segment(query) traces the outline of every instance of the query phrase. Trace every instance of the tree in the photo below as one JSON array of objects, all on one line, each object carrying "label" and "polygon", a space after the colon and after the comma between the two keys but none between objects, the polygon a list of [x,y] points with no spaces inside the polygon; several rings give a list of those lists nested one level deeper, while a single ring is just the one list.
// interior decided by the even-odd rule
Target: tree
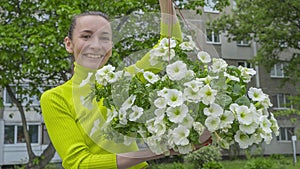
[{"label": "tree", "polygon": [[[236,0],[236,5],[230,13],[222,15],[220,18],[211,23],[211,27],[215,30],[224,32],[230,41],[242,41],[244,40],[249,41],[253,40],[256,41],[259,47],[257,55],[253,61],[259,63],[269,70],[275,64],[283,60],[279,57],[285,52],[288,51],[293,55],[285,61],[290,62],[289,63],[285,70],[285,77],[284,82],[292,83],[296,86],[299,85],[300,75],[300,20],[299,18],[300,14],[300,0],[295,0]],[[295,100],[299,100],[300,96],[294,98]]]},{"label": "tree", "polygon": [[[126,22],[126,16],[131,14],[135,11],[158,11],[159,7],[157,0],[131,0],[109,1],[91,1],[69,0],[61,1],[57,0],[47,1],[23,0],[13,0],[15,1],[0,0],[1,5],[0,10],[0,20],[1,24],[0,29],[0,79],[0,88],[6,89],[15,106],[17,107],[20,113],[24,132],[29,160],[25,168],[43,168],[51,159],[55,152],[51,142],[41,155],[36,155],[31,148],[30,139],[27,128],[26,111],[33,109],[40,113],[39,107],[31,107],[32,101],[26,101],[24,96],[36,96],[39,98],[42,92],[50,88],[66,81],[71,73],[70,67],[72,58],[65,52],[63,45],[63,40],[66,35],[71,20],[71,16],[87,10],[98,10],[103,11],[108,14],[111,18],[121,18],[118,27]],[[159,37],[150,34],[150,41],[145,38],[140,38],[140,43],[136,40],[138,36],[129,36],[115,45],[116,47],[114,54],[117,57],[112,57],[111,62],[117,64],[124,59],[120,56],[126,56],[128,53],[151,47]],[[188,2],[184,0],[178,0],[178,6],[187,9],[197,9],[205,4],[204,0]],[[222,0],[217,5],[220,10],[222,6],[228,5],[228,0]],[[14,91],[20,96],[15,98]],[[25,107],[21,104],[26,102]],[[127,49],[126,46],[133,46]]]}]

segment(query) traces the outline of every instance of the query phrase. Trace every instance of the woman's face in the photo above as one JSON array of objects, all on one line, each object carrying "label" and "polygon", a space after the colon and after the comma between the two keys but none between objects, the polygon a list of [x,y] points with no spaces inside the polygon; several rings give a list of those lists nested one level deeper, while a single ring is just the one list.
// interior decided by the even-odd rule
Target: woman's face
[{"label": "woman's face", "polygon": [[85,67],[93,69],[97,69],[105,65],[111,55],[112,45],[112,33],[109,21],[104,18],[100,16],[88,15],[77,18],[75,27],[73,31],[73,36],[71,40],[68,36],[65,39],[65,45],[68,52],[73,54],[76,62],[81,65]]}]

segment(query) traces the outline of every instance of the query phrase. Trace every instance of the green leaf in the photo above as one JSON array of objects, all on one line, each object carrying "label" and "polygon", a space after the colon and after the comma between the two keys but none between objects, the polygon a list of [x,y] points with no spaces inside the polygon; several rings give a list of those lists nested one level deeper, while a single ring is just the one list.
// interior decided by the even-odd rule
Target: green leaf
[{"label": "green leaf", "polygon": [[239,97],[235,102],[236,103],[239,105],[244,105],[250,107],[250,101],[248,97],[244,95],[244,96]]}]

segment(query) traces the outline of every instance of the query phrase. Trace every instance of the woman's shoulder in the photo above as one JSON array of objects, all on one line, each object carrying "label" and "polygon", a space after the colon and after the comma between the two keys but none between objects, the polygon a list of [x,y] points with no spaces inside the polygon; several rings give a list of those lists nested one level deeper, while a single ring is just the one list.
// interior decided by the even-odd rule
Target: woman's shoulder
[{"label": "woman's shoulder", "polygon": [[58,99],[60,98],[61,99],[68,97],[71,97],[68,95],[70,95],[72,88],[72,84],[71,80],[68,81],[60,85],[50,89],[44,92],[41,97],[41,102],[42,104],[43,100],[53,100],[54,97],[56,101]]}]

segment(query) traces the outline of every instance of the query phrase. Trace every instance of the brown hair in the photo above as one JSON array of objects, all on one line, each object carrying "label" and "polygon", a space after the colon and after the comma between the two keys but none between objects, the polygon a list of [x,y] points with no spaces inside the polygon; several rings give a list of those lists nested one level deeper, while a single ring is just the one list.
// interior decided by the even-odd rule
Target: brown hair
[{"label": "brown hair", "polygon": [[73,16],[70,27],[69,26],[68,36],[71,40],[73,35],[73,31],[75,28],[77,19],[83,16],[90,16],[88,15],[96,16],[100,16],[104,18],[108,21],[109,21],[109,19],[108,15],[105,14],[101,12],[97,11],[88,11],[84,12],[78,15]]}]

